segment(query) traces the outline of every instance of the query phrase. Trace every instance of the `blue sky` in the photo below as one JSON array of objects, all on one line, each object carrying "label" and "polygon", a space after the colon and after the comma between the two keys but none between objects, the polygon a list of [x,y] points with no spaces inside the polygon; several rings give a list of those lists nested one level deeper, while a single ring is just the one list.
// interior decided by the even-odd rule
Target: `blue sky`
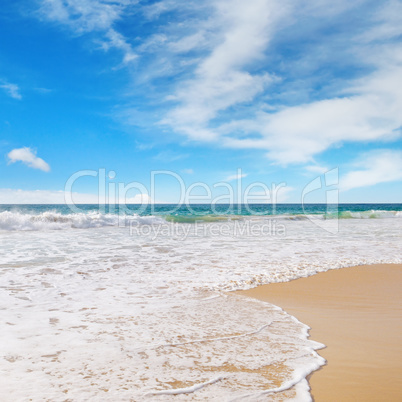
[{"label": "blue sky", "polygon": [[[187,188],[193,183],[202,182],[210,186],[223,181],[237,186],[236,175],[241,175],[243,188],[258,181],[267,185],[287,183],[279,193],[279,202],[300,202],[303,188],[318,176],[334,168],[339,168],[340,202],[402,202],[402,1],[263,0],[163,1],[116,0],[3,0],[0,15],[0,203],[35,202],[60,202],[67,180],[76,172],[84,170],[115,172],[115,177],[107,180],[107,184],[139,182],[150,193],[151,171],[168,170],[180,176]],[[159,174],[153,199],[162,202],[177,202],[179,195],[179,181],[171,175]],[[77,201],[91,201],[98,190],[97,177],[79,177],[72,187]],[[323,202],[324,191],[318,191],[307,199],[312,202]],[[142,191],[133,189],[126,196],[132,199]],[[222,189],[213,189],[213,196],[225,193]]]}]

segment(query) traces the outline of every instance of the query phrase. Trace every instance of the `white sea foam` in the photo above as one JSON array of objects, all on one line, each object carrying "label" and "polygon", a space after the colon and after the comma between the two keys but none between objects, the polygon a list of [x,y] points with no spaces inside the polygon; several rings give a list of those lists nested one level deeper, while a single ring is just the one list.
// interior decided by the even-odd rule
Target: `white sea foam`
[{"label": "white sea foam", "polygon": [[[63,222],[69,230],[1,231],[0,236],[0,306],[3,323],[0,339],[0,385],[4,401],[43,400],[80,400],[125,401],[208,400],[212,401],[278,399],[311,400],[305,377],[324,363],[315,351],[323,345],[307,338],[307,327],[275,306],[223,291],[248,288],[264,283],[284,281],[339,267],[379,262],[401,262],[401,221],[397,219],[348,219],[340,221],[340,232],[336,234],[326,232],[309,220],[287,221],[285,236],[252,235],[253,231],[237,236],[216,236],[207,231],[196,232],[195,224],[183,224],[190,229],[188,236],[182,239],[165,232],[156,237],[139,235],[117,225],[93,227],[97,218],[93,216],[89,229],[72,230],[71,221]],[[236,225],[234,220],[213,225]],[[252,225],[259,225],[259,219],[252,219]]]},{"label": "white sea foam", "polygon": [[344,219],[379,219],[398,218],[402,218],[402,211],[382,210],[369,210],[367,211],[340,211],[339,213],[315,214],[284,214],[275,216],[276,219],[295,220],[295,221],[302,220],[309,220]]},{"label": "white sea foam", "polygon": [[78,229],[97,228],[107,226],[124,226],[133,223],[144,225],[149,225],[161,223],[167,223],[163,218],[155,216],[146,216],[132,215],[120,216],[116,214],[104,214],[96,212],[62,214],[58,212],[28,213],[24,213],[12,211],[4,211],[0,213],[0,230],[18,230],[22,231],[43,230],[56,230],[69,229],[73,228]]},{"label": "white sea foam", "polygon": [[225,378],[221,376],[206,382],[198,384],[185,388],[178,388],[170,390],[158,391],[149,394],[146,396],[167,395],[174,395],[185,394],[194,393],[194,392],[203,388],[207,386],[215,383],[224,379]]}]

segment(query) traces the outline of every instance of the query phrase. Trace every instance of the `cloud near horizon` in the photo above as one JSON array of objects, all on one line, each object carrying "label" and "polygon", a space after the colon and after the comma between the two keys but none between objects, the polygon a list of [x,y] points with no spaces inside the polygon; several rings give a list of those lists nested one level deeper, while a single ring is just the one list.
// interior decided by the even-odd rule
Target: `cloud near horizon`
[{"label": "cloud near horizon", "polygon": [[347,191],[352,189],[376,185],[377,184],[402,180],[402,150],[379,150],[367,153],[363,159],[356,163],[356,167],[360,169],[349,172],[340,179],[340,191]]},{"label": "cloud near horizon", "polygon": [[[104,198],[99,199],[99,195],[95,194],[73,192],[46,190],[30,190],[14,189],[0,188],[0,204],[66,204],[64,203],[71,204],[71,199],[73,204],[100,204],[104,203]],[[109,200],[111,204],[150,204],[155,203],[148,194],[137,194],[133,197],[123,197],[119,199]]]},{"label": "cloud near horizon", "polygon": [[49,164],[42,159],[36,156],[36,151],[35,151],[28,147],[24,147],[22,148],[14,149],[8,153],[9,163],[21,162],[28,166],[28,167],[41,170],[45,172],[49,172],[50,168]]}]

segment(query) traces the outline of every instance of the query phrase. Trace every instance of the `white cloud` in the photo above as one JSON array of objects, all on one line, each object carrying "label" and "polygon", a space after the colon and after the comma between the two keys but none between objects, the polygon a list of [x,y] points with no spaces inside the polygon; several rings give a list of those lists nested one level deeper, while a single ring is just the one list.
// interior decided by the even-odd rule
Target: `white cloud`
[{"label": "white cloud", "polygon": [[107,51],[109,48],[113,47],[122,50],[124,54],[123,60],[123,64],[127,64],[135,60],[138,56],[132,49],[131,45],[127,43],[126,39],[119,33],[113,29],[109,29],[104,36],[109,40],[102,43],[102,48]]},{"label": "white cloud", "polygon": [[188,169],[183,169],[182,172],[186,174],[194,174],[194,170],[190,168]]},{"label": "white cloud", "polygon": [[124,54],[123,61],[124,65],[136,59],[137,56],[125,37],[114,29],[115,22],[119,20],[129,7],[138,3],[138,0],[42,0],[41,3],[40,13],[45,19],[63,24],[71,29],[74,34],[81,35],[92,31],[103,33],[103,38],[100,40],[101,46],[105,51],[114,48],[121,50]]},{"label": "white cloud", "polygon": [[356,188],[371,186],[381,183],[397,181],[402,180],[402,151],[390,150],[382,150],[367,154],[362,161],[356,165],[361,168],[359,170],[351,171],[341,178],[340,183],[340,190],[345,191]]},{"label": "white cloud", "polygon": [[320,175],[325,173],[329,170],[327,167],[318,165],[309,165],[304,167],[305,170],[312,173],[320,174]]},{"label": "white cloud", "polygon": [[178,53],[185,53],[190,51],[194,49],[194,48],[198,48],[204,44],[206,39],[204,32],[200,31],[194,34],[186,36],[175,41],[169,43],[169,47],[173,52]]},{"label": "white cloud", "polygon": [[[218,133],[207,127],[210,121],[217,117],[218,113],[240,103],[252,101],[256,95],[262,93],[267,86],[276,79],[268,73],[253,74],[246,70],[252,63],[262,59],[264,51],[270,38],[272,28],[280,8],[271,6],[276,2],[265,0],[252,0],[248,2],[237,0],[213,2],[214,9],[213,23],[209,20],[209,24],[219,28],[214,37],[215,42],[209,54],[200,60],[196,67],[193,78],[180,83],[174,95],[169,98],[179,103],[167,115],[162,123],[174,127],[175,131],[181,132],[193,139],[210,141],[218,138]],[[170,46],[176,46],[183,51],[197,46],[204,35],[202,31],[186,37]]]},{"label": "white cloud", "polygon": [[[38,190],[5,189],[4,189],[0,189],[0,204],[65,204],[65,191]],[[73,193],[72,196],[75,203],[80,204],[89,204],[98,203],[98,195]]]},{"label": "white cloud", "polygon": [[275,204],[290,202],[290,195],[296,190],[292,187],[283,185],[275,187],[275,186],[265,189],[265,191],[256,191],[248,193],[248,202],[253,203],[253,202],[258,203],[262,202],[273,203],[277,203]]},{"label": "white cloud", "polygon": [[[102,49],[119,48],[124,54],[123,65],[138,59],[137,54],[143,54],[142,64],[135,75],[139,87],[155,78],[170,77],[175,79],[158,81],[158,95],[171,105],[160,122],[191,140],[210,142],[226,148],[254,149],[265,151],[267,157],[275,163],[285,165],[293,163],[313,164],[316,155],[347,142],[387,141],[397,138],[401,134],[402,117],[402,47],[394,43],[402,33],[399,15],[402,9],[402,1],[391,0],[379,5],[364,0],[348,1],[315,0],[308,2],[297,0],[208,0],[204,2],[166,0],[143,6],[136,0],[42,0],[41,12],[47,19],[67,26],[77,35],[95,31]],[[118,31],[117,22],[125,17],[134,7],[155,24],[152,34],[135,39],[139,45],[134,49],[128,38]],[[136,122],[138,115],[129,108],[121,118]],[[175,13],[175,19],[169,17],[169,23],[157,19],[165,12]],[[314,81],[316,76],[327,74],[335,82]],[[366,71],[365,76],[360,80],[350,78],[349,73],[362,74],[358,71]],[[356,30],[350,21],[356,21]],[[327,87],[331,89],[324,90],[315,87]],[[293,100],[291,94],[296,94],[298,98]],[[299,44],[302,50],[294,49]],[[335,29],[328,30],[328,24]]]},{"label": "white cloud", "polygon": [[33,150],[27,147],[15,149],[8,153],[9,163],[14,163],[19,161],[25,164],[29,167],[47,172],[51,171],[50,170],[50,166],[42,159],[36,156],[36,151]]},{"label": "white cloud", "polygon": [[[176,0],[161,0],[149,5],[144,6],[142,12],[143,10],[144,15],[150,20],[159,18],[161,14],[171,11],[180,7],[179,2]],[[187,4],[185,3],[190,3],[190,0],[188,0],[183,4],[182,2],[182,7],[183,7]]]},{"label": "white cloud", "polygon": [[172,162],[183,159],[187,158],[190,156],[187,154],[183,154],[175,152],[169,150],[165,150],[160,152],[156,155],[153,158],[160,161],[167,162]]},{"label": "white cloud", "polygon": [[385,3],[374,17],[377,23],[376,25],[360,36],[360,39],[368,42],[394,38],[402,35],[402,26],[401,22],[402,8],[402,2],[398,0],[390,0]]},{"label": "white cloud", "polygon": [[93,31],[107,31],[116,20],[120,18],[121,14],[126,6],[133,2],[122,0],[117,0],[113,1],[105,0],[42,0],[42,5],[40,10],[43,16],[51,20],[63,23],[71,27],[77,33],[81,33]]},{"label": "white cloud", "polygon": [[136,149],[140,151],[144,151],[149,150],[155,147],[155,144],[151,143],[137,143],[136,145]]},{"label": "white cloud", "polygon": [[22,98],[21,94],[20,93],[20,89],[18,85],[6,82],[3,81],[3,82],[0,86],[9,96],[15,99],[21,100]]},{"label": "white cloud", "polygon": [[294,192],[296,190],[292,187],[288,186],[278,186],[276,193],[274,195],[274,202],[279,203],[283,203],[290,202],[290,194]]},{"label": "white cloud", "polygon": [[[313,156],[331,147],[348,141],[355,142],[394,139],[401,133],[397,130],[402,126],[402,92],[398,89],[402,87],[402,65],[379,71],[365,78],[364,84],[359,82],[359,87],[354,85],[353,90],[358,94],[348,97],[328,99],[292,107],[286,107],[275,113],[259,112],[253,120],[234,121],[220,128],[224,134],[223,141],[224,145],[235,148],[243,148],[266,149],[269,158],[279,164],[300,163],[306,163],[313,160]],[[230,133],[236,130],[243,132],[243,138],[237,138]],[[247,135],[258,133],[258,137],[247,138]]]},{"label": "white cloud", "polygon": [[230,175],[226,178],[226,181],[230,181],[237,180],[244,178],[248,176],[248,174],[244,173],[241,174],[237,173],[238,174]]},{"label": "white cloud", "polygon": [[[391,1],[380,15],[374,15],[367,32],[371,35],[370,41],[359,34],[352,38],[340,35],[335,43],[346,49],[339,57],[345,57],[345,52],[354,54],[361,66],[375,70],[360,80],[340,80],[335,86],[338,93],[322,97],[318,100],[292,106],[256,102],[256,97],[264,93],[269,100],[269,86],[279,80],[274,74],[267,72],[253,72],[253,67],[266,57],[270,41],[279,35],[282,28],[290,25],[299,19],[307,23],[323,24],[316,19],[332,18],[363,4],[363,0],[356,3],[341,1],[334,6],[332,1],[318,0],[311,4],[256,0],[248,1],[227,0],[214,2],[215,14],[208,19],[209,25],[221,27],[213,36],[211,52],[197,60],[193,78],[179,82],[173,95],[167,98],[177,103],[161,122],[193,140],[215,142],[226,148],[255,149],[265,150],[267,157],[277,164],[304,163],[314,162],[314,156],[330,148],[348,142],[386,141],[398,138],[402,124],[402,51],[398,46],[380,42],[385,38],[395,37],[400,30],[395,12],[401,7],[401,2]],[[205,27],[200,24],[199,31],[175,42],[198,46],[197,41],[205,32]],[[241,119],[233,108],[244,104],[250,118]],[[324,60],[315,55],[317,69]],[[384,35],[384,27],[391,31]]]},{"label": "white cloud", "polygon": [[125,198],[119,200],[119,203],[122,204],[150,204],[154,203],[154,202],[151,197],[147,194],[137,194],[133,197]]}]

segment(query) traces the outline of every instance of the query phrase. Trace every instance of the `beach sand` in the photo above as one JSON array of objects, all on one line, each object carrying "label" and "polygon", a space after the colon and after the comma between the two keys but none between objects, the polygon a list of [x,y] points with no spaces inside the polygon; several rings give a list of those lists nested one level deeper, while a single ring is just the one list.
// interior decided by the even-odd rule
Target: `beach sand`
[{"label": "beach sand", "polygon": [[337,269],[284,283],[276,283],[237,293],[263,300],[279,306],[292,315],[311,327],[310,338],[328,346],[318,352],[327,360],[327,365],[314,373],[309,380],[314,401],[336,402],[345,401],[402,401],[402,264],[387,264]]}]

